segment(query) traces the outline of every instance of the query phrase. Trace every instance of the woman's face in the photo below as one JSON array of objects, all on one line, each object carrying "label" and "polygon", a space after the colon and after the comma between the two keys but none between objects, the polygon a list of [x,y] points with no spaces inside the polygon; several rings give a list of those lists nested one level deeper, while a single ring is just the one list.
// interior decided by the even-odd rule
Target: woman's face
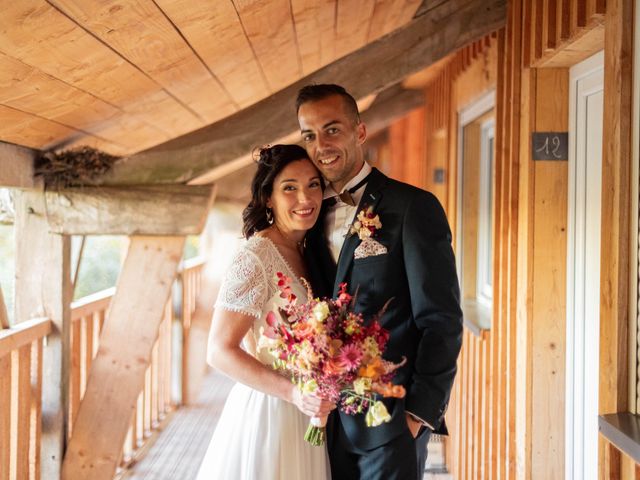
[{"label": "woman's face", "polygon": [[310,229],[315,223],[318,217],[323,197],[320,175],[309,159],[301,159],[289,163],[274,179],[272,194],[266,205],[273,210],[274,219],[277,226],[282,232],[305,231]]}]

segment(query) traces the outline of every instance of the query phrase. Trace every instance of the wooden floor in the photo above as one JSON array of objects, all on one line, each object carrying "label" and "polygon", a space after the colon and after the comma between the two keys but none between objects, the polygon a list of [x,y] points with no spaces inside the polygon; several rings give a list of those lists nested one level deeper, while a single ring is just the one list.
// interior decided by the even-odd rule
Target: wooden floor
[{"label": "wooden floor", "polygon": [[235,382],[220,374],[213,372],[205,377],[197,403],[179,409],[174,413],[165,430],[161,432],[155,442],[146,453],[122,478],[129,480],[189,480],[194,479],[213,433],[228,393]]},{"label": "wooden floor", "polygon": [[[128,480],[191,480],[195,478],[228,393],[233,385],[232,381],[218,373],[212,372],[204,379],[200,396],[195,404],[178,409],[172,416],[165,429],[158,435],[157,439],[140,459],[120,478]],[[452,476],[445,474],[425,473],[424,480],[450,480]],[[437,445],[430,445],[430,460],[437,458]]]}]

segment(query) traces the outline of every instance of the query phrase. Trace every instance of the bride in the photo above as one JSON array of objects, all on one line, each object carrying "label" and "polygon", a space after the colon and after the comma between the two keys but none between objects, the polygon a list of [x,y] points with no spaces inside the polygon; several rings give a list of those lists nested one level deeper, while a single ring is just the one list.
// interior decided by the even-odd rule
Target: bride
[{"label": "bride", "polygon": [[285,304],[277,288],[276,272],[282,272],[293,279],[291,287],[298,299],[306,299],[306,290],[299,279],[307,274],[302,254],[305,235],[318,218],[323,194],[322,179],[303,148],[295,145],[276,145],[261,150],[257,171],[252,182],[252,199],[243,213],[243,233],[247,240],[236,254],[221,286],[210,331],[207,358],[208,363],[238,382],[231,390],[198,474],[197,480],[315,480],[327,480],[330,476],[326,448],[313,446],[303,440],[311,416],[325,417],[336,405],[312,395],[303,395],[290,379],[272,370],[273,356],[258,347],[260,328],[264,326],[266,314]]}]

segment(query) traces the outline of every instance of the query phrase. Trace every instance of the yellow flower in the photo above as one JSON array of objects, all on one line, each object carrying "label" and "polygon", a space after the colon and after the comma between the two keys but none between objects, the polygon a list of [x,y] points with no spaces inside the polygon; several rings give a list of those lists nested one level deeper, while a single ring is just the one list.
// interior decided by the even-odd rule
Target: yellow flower
[{"label": "yellow flower", "polygon": [[365,421],[367,426],[369,427],[373,426],[374,427],[390,421],[391,417],[387,410],[385,405],[380,400],[371,405],[365,417]]},{"label": "yellow flower", "polygon": [[359,323],[358,325],[357,319],[351,316],[346,320],[346,325],[344,329],[345,333],[349,335],[353,335],[355,333],[359,333],[361,329]]},{"label": "yellow flower", "polygon": [[305,394],[311,394],[315,392],[318,388],[317,382],[314,379],[310,380],[301,385],[301,391]]},{"label": "yellow flower", "polygon": [[373,337],[369,336],[370,337],[366,337],[363,343],[363,349],[364,353],[372,358],[378,357],[380,353],[377,341]]},{"label": "yellow flower", "polygon": [[360,395],[364,395],[366,391],[370,390],[371,386],[372,383],[370,378],[357,378],[353,383],[353,387],[355,392]]},{"label": "yellow flower", "polygon": [[301,361],[305,365],[310,369],[312,365],[314,365],[318,363],[320,359],[319,355],[315,351],[312,345],[308,340],[304,340],[303,342],[296,347],[298,351],[298,357]]},{"label": "yellow flower", "polygon": [[359,231],[359,237],[362,241],[363,239],[371,237],[372,233],[368,228],[361,228]]},{"label": "yellow flower", "polygon": [[315,305],[313,309],[313,313],[314,317],[317,322],[322,322],[326,319],[329,314],[329,306],[325,301],[321,301]]}]

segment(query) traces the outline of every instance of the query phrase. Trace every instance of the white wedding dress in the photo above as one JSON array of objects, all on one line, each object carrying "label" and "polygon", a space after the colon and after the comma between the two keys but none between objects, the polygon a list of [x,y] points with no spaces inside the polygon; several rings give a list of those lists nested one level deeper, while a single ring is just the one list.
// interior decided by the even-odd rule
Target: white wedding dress
[{"label": "white wedding dress", "polygon": [[[326,480],[330,478],[330,470],[325,446],[312,446],[303,439],[310,419],[297,409],[294,405],[238,383],[231,390],[197,476],[197,480]],[[265,365],[272,365],[273,357],[264,349],[256,350],[260,327],[265,325],[266,314],[285,303],[278,293],[276,272],[281,272],[292,278],[291,288],[300,301],[306,300],[306,290],[272,242],[268,238],[254,236],[244,244],[234,258],[221,286],[215,308],[221,308],[254,316],[256,320],[243,341],[243,348]]]}]

